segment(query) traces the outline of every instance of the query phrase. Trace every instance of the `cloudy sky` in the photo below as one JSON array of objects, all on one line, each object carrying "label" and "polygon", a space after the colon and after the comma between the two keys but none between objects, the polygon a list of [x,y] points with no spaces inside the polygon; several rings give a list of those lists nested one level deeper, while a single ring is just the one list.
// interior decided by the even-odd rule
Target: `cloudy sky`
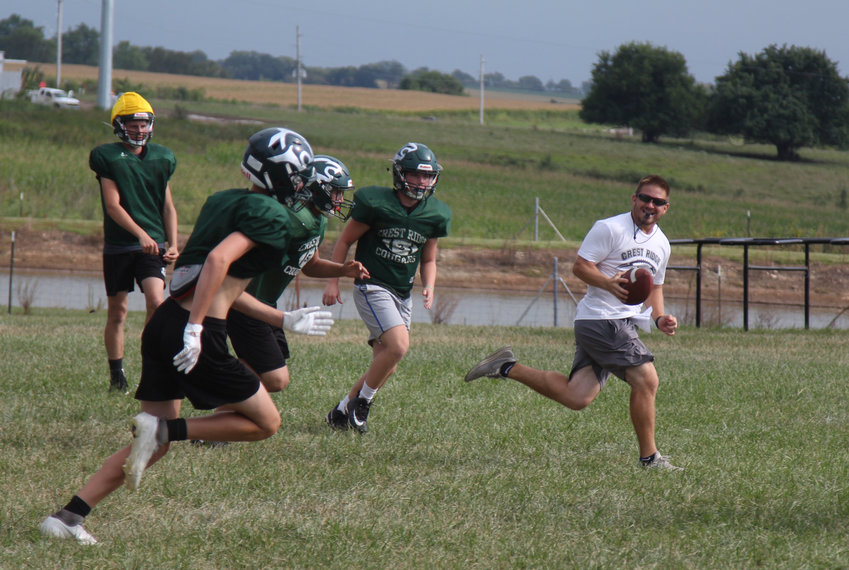
[{"label": "cloudy sky", "polygon": [[[358,66],[385,60],[397,60],[409,70],[426,67],[448,73],[458,69],[478,78],[483,55],[486,73],[499,72],[512,81],[524,75],[534,75],[543,81],[569,79],[575,86],[588,79],[601,51],[613,52],[621,45],[632,41],[647,42],[684,54],[690,72],[700,82],[711,83],[741,51],[753,55],[772,43],[823,49],[844,76],[849,75],[849,0],[581,0],[525,0],[520,2],[468,0],[395,1],[371,0],[147,0],[140,2],[114,0],[115,43],[125,40],[136,46],[159,46],[178,51],[202,50],[211,59],[223,59],[235,49],[296,57],[296,28],[300,29],[301,56],[306,65],[324,67]],[[58,0],[4,0],[0,6],[0,20],[16,13],[42,27],[47,38],[56,35]],[[82,24],[100,29],[102,0],[63,0],[63,32]]]}]

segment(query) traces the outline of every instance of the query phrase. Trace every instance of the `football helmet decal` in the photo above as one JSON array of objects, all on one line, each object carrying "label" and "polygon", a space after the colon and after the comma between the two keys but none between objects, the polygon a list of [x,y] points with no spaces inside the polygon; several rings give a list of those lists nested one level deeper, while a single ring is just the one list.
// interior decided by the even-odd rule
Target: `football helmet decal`
[{"label": "football helmet decal", "polygon": [[[409,142],[398,150],[393,159],[393,184],[395,189],[414,199],[418,200],[427,199],[435,190],[442,167],[438,163],[434,154],[426,145],[414,142]],[[423,184],[411,185],[406,179],[406,172],[417,172],[430,175],[430,182]]]},{"label": "football helmet decal", "polygon": [[312,164],[314,169],[314,176],[309,185],[312,203],[325,217],[336,217],[343,221],[348,219],[353,202],[344,198],[344,192],[355,188],[347,167],[337,158],[327,155],[316,155]]},{"label": "football helmet decal", "polygon": [[242,172],[254,184],[269,191],[277,200],[289,207],[297,206],[310,198],[310,193],[307,187],[312,179],[314,171],[311,164],[314,156],[311,146],[303,136],[294,131],[279,126],[261,130],[250,137],[241,165]]},{"label": "football helmet decal", "polygon": [[[149,102],[136,92],[126,92],[121,95],[113,106],[110,118],[114,134],[126,144],[138,147],[144,147],[153,136],[154,112]],[[128,122],[138,120],[147,121],[141,126],[133,124],[128,128]]]}]

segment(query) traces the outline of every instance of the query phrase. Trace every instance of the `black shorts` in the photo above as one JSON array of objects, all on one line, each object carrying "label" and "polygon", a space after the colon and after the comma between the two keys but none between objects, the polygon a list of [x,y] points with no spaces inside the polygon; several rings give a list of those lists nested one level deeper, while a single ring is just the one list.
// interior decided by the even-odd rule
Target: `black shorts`
[{"label": "black shorts", "polygon": [[107,296],[114,296],[121,292],[134,292],[134,280],[138,285],[143,292],[142,280],[152,277],[159,277],[164,283],[166,278],[165,269],[166,264],[162,254],[152,255],[139,251],[120,253],[121,254],[103,254],[103,266],[104,282]]},{"label": "black shorts", "polygon": [[189,374],[180,373],[173,364],[173,357],[183,349],[183,333],[189,314],[173,298],[169,298],[158,307],[142,334],[142,375],[134,398],[145,401],[165,401],[187,398],[197,410],[213,409],[222,405],[241,402],[256,394],[260,386],[259,378],[227,350],[226,321],[219,319],[205,318],[201,338],[201,353],[197,364]]},{"label": "black shorts", "polygon": [[227,319],[227,332],[236,355],[245,362],[256,372],[260,374],[286,366],[286,361],[290,356],[288,345],[284,332],[282,328],[274,327],[246,315],[240,311],[230,310]]}]

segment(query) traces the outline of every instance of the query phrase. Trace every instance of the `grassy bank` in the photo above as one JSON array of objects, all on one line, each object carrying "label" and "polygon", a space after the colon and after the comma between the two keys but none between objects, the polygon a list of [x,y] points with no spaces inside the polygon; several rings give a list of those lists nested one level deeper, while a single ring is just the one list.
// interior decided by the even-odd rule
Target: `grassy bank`
[{"label": "grassy bank", "polygon": [[[43,539],[36,530],[41,518],[64,503],[113,450],[130,439],[126,421],[138,408],[129,397],[109,396],[101,342],[102,318],[82,312],[49,311],[30,316],[0,316],[0,353],[0,382],[4,400],[0,430],[0,542],[4,567],[360,567],[371,568],[660,567],[841,567],[849,556],[845,539],[849,507],[845,445],[849,432],[847,409],[849,364],[843,332],[751,332],[682,330],[674,339],[652,334],[647,341],[656,354],[662,382],[658,402],[658,439],[662,450],[687,469],[682,473],[646,472],[636,466],[636,444],[627,413],[628,389],[614,380],[587,411],[571,412],[510,381],[481,380],[466,385],[461,378],[469,366],[500,343],[511,343],[522,362],[561,370],[571,360],[571,330],[549,329],[415,326],[412,351],[374,404],[369,435],[328,432],[322,417],[368,363],[362,324],[340,321],[326,340],[293,336],[292,386],[275,397],[284,418],[280,433],[263,442],[208,449],[181,444],[146,474],[139,492],[118,491],[95,509],[86,526],[102,543],[95,549]],[[143,316],[131,315],[126,367],[134,385],[139,371],[137,333]]]},{"label": "grassy bank", "polygon": [[[445,167],[438,194],[455,210],[452,236],[461,240],[532,238],[527,225],[532,216],[535,198],[567,240],[580,240],[593,220],[624,210],[637,178],[652,171],[665,175],[673,185],[672,208],[662,224],[670,237],[837,236],[846,235],[848,153],[826,149],[803,149],[800,163],[779,163],[773,159],[774,148],[758,145],[737,145],[735,141],[705,137],[684,140],[666,139],[655,145],[644,145],[636,139],[616,139],[601,127],[581,124],[573,107],[490,109],[486,125],[478,126],[476,106],[457,109],[421,94],[406,93],[408,99],[422,98],[430,108],[418,109],[356,107],[364,94],[337,88],[326,106],[308,106],[301,113],[291,107],[291,101],[237,102],[216,100],[199,102],[151,101],[160,113],[155,140],[174,149],[180,163],[172,183],[182,222],[190,226],[207,194],[216,190],[244,184],[238,168],[246,137],[264,125],[282,124],[304,133],[318,151],[337,155],[348,164],[358,186],[389,183],[386,167],[394,151],[407,140],[419,140],[434,148]],[[9,216],[100,219],[100,204],[94,178],[87,165],[88,151],[97,144],[114,140],[103,111],[61,112],[2,101],[0,105],[0,133],[4,148],[0,161],[0,215]],[[185,119],[191,113],[235,117],[247,122],[200,121]],[[542,240],[558,239],[544,222],[540,230]]]}]

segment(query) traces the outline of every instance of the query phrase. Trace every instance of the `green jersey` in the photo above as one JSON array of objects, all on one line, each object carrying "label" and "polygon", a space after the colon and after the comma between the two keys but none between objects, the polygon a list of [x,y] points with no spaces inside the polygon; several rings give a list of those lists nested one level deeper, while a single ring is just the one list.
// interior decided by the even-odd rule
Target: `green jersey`
[{"label": "green jersey", "polygon": [[185,247],[174,267],[203,264],[209,252],[233,232],[240,232],[256,243],[255,247],[231,264],[227,274],[239,278],[251,278],[280,265],[291,238],[289,210],[273,197],[245,189],[232,189],[213,193],[206,201],[200,212],[196,223]]},{"label": "green jersey", "polygon": [[314,255],[324,237],[327,222],[327,218],[321,215],[316,216],[307,206],[296,212],[289,210],[290,224],[292,235],[287,249],[283,256],[281,265],[265,272],[252,280],[246,291],[268,305],[276,307],[277,301],[291,281],[295,278],[302,268]]},{"label": "green jersey", "polygon": [[370,186],[356,190],[350,218],[371,227],[358,241],[355,256],[368,270],[371,278],[363,280],[357,279],[355,283],[374,283],[392,290],[401,298],[408,298],[413,285],[425,242],[429,239],[443,237],[448,235],[452,215],[450,208],[443,202],[432,196],[422,201],[410,212],[402,206],[395,190],[387,187]]},{"label": "green jersey", "polygon": [[[149,142],[140,155],[133,154],[120,142],[98,145],[90,153],[89,164],[99,180],[105,177],[115,182],[119,192],[121,205],[138,225],[146,231],[151,238],[162,244],[167,238],[164,225],[163,210],[165,203],[167,185],[176,168],[176,157],[167,147]],[[101,192],[101,201],[104,217],[104,233],[105,243],[113,249],[141,249],[137,238],[118,224],[107,213]]]}]

